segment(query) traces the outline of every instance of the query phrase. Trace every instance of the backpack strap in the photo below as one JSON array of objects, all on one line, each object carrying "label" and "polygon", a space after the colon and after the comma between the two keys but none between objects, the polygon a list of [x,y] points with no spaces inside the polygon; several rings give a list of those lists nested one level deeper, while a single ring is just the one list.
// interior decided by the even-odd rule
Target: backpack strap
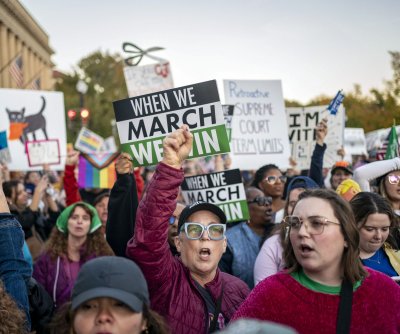
[{"label": "backpack strap", "polygon": [[352,307],[353,287],[351,283],[347,279],[343,279],[342,286],[341,284],[340,298],[338,314],[336,330],[336,334],[349,334],[350,332],[351,319]]}]

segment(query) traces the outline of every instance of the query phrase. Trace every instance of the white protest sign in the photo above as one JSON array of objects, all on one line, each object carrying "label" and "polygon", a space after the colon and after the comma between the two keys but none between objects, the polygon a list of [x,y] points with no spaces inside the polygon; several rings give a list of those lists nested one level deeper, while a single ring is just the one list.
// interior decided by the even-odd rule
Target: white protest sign
[{"label": "white protest sign", "polygon": [[365,133],[363,128],[344,128],[344,147],[346,155],[344,160],[352,162],[352,157],[358,155],[368,155],[367,150]]},{"label": "white protest sign", "polygon": [[206,156],[229,152],[229,143],[225,126],[224,117],[215,80],[137,97],[113,102],[117,125],[122,151],[129,153],[133,159],[134,166],[145,166],[157,164],[162,158],[162,141],[165,136],[179,128],[183,124],[187,124],[193,135],[193,149],[189,156],[190,158]]},{"label": "white protest sign", "polygon": [[244,221],[249,219],[249,214],[246,196],[239,169],[234,169],[221,172],[199,175],[185,178],[181,186],[181,192],[186,204],[191,204],[198,201],[202,201],[215,204],[221,208],[225,213],[228,222]]},{"label": "white protest sign", "polygon": [[231,149],[232,166],[247,170],[254,170],[265,164],[272,163],[277,165],[281,168],[285,168],[289,166],[290,149],[287,130],[287,125],[281,83],[279,80],[263,81],[265,80],[224,80],[225,103],[230,104],[235,104],[234,116],[232,122]]},{"label": "white protest sign", "polygon": [[75,148],[80,151],[84,153],[90,154],[91,153],[96,153],[100,151],[104,144],[104,139],[100,136],[92,131],[84,127],[82,127],[79,133],[75,143]]},{"label": "white protest sign", "polygon": [[296,168],[300,170],[305,170],[310,169],[311,158],[316,142],[316,126],[323,118],[327,119],[328,134],[324,141],[327,146],[324,157],[323,167],[330,168],[336,161],[343,160],[336,152],[343,146],[344,128],[344,108],[341,104],[336,115],[330,115],[327,106],[316,106],[301,108],[286,108],[287,119],[289,135],[289,139],[291,143],[291,156],[297,163]]},{"label": "white protest sign", "polygon": [[124,74],[129,96],[132,97],[148,94],[173,88],[174,86],[169,62],[159,62],[161,63],[138,66],[124,66]]},{"label": "white protest sign", "polygon": [[52,170],[64,170],[66,151],[66,138],[65,113],[63,93],[59,92],[40,91],[34,90],[0,89],[0,132],[6,130],[7,134],[9,151],[11,155],[11,161],[8,166],[10,170],[38,170],[38,167],[30,167],[26,147],[26,142],[30,141],[47,140],[58,140],[59,144],[59,150],[61,158],[58,164],[52,166]]},{"label": "white protest sign", "polygon": [[117,144],[116,146],[115,138],[112,136],[105,138],[104,141],[103,145],[100,150],[101,152],[114,153],[118,151]]},{"label": "white protest sign", "polygon": [[60,163],[60,156],[59,141],[56,139],[50,140],[30,141],[26,142],[26,148],[28,156],[28,162],[30,167],[36,166],[40,166],[44,164],[52,165]]}]

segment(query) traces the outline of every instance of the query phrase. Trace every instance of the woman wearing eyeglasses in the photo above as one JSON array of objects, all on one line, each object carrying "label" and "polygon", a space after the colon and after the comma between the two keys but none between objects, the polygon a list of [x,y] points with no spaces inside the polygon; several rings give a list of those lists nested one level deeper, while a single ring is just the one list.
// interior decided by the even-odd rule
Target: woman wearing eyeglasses
[{"label": "woman wearing eyeglasses", "polygon": [[396,244],[390,235],[390,229],[395,225],[395,217],[389,202],[379,194],[367,192],[361,192],[356,194],[350,202],[360,234],[360,256],[362,263],[366,266],[381,272],[392,277],[400,275],[400,253],[397,248]]},{"label": "woman wearing eyeglasses", "polygon": [[274,215],[274,222],[279,223],[282,221],[285,202],[282,198],[287,177],[283,175],[279,168],[273,164],[269,164],[263,166],[256,171],[253,182],[252,182],[251,186],[258,188],[264,192],[265,196],[268,196],[272,198],[272,211]]},{"label": "woman wearing eyeglasses", "polygon": [[[285,264],[283,258],[283,245],[287,238],[287,225],[283,224],[278,224],[272,236],[267,239],[263,243],[255,261],[254,268],[254,284],[257,284],[267,277],[277,273],[285,268]],[[294,207],[298,201],[299,195],[307,189],[314,189],[319,187],[311,178],[304,176],[297,176],[291,180],[287,188],[287,199],[284,211],[285,217],[292,214]]]},{"label": "woman wearing eyeglasses", "polygon": [[[146,194],[139,203],[135,221],[123,221],[127,224],[135,224],[135,232],[127,246],[126,255],[137,263],[143,272],[148,284],[152,308],[164,317],[174,334],[210,333],[225,327],[233,314],[249,293],[249,289],[245,283],[238,278],[222,272],[218,268],[218,263],[227,246],[226,235],[226,218],[224,212],[218,207],[210,203],[198,202],[186,207],[182,212],[178,221],[178,234],[175,238],[175,245],[181,257],[173,256],[170,251],[168,241],[168,231],[171,217],[175,209],[179,188],[184,176],[182,165],[192,148],[193,136],[184,124],[180,129],[168,135],[163,142],[163,160],[158,165],[154,175],[148,185]],[[117,223],[109,216],[108,226]],[[110,199],[110,203],[122,205],[122,202],[117,203]]]},{"label": "woman wearing eyeglasses", "polygon": [[272,321],[290,326],[302,333],[398,333],[400,329],[400,287],[386,275],[363,267],[359,257],[359,233],[350,206],[337,194],[330,190],[317,189],[307,190],[300,195],[292,215],[284,218],[289,230],[289,241],[284,246],[284,256],[287,270],[269,277],[257,285],[232,319],[247,317]]}]

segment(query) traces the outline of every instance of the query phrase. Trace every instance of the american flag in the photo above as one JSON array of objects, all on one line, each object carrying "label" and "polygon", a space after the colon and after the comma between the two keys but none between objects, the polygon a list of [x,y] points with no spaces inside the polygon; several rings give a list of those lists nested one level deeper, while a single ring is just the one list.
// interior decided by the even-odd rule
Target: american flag
[{"label": "american flag", "polygon": [[11,64],[9,70],[11,76],[16,83],[18,88],[22,88],[23,86],[23,63],[22,56],[18,55]]},{"label": "american flag", "polygon": [[40,78],[36,78],[36,79],[32,81],[29,87],[30,89],[35,90],[40,90],[41,82]]}]

